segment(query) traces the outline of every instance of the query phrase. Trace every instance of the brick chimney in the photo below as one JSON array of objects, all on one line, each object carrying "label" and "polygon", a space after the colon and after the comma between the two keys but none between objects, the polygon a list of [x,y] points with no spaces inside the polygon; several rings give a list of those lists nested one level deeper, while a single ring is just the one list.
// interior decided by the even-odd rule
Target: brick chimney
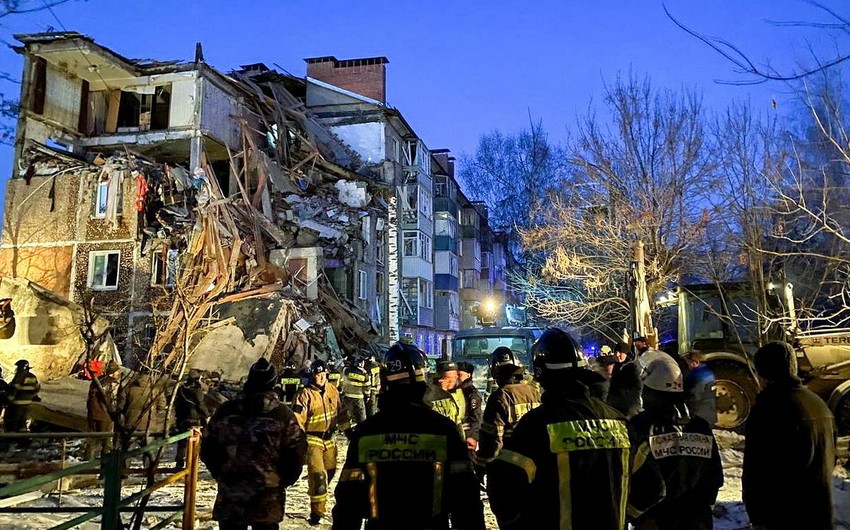
[{"label": "brick chimney", "polygon": [[307,76],[335,86],[384,103],[386,102],[386,64],[390,61],[385,57],[379,57],[339,60],[333,56],[306,58],[307,68]]},{"label": "brick chimney", "polygon": [[455,161],[455,157],[451,156],[449,149],[436,149],[430,151],[441,167],[445,170],[447,175],[453,179],[455,176],[455,170],[454,165]]}]

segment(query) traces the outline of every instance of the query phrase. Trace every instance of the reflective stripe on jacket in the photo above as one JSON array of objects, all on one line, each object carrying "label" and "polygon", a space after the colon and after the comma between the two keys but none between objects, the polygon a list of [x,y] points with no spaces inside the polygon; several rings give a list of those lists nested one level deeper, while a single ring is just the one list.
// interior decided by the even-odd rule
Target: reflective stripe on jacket
[{"label": "reflective stripe on jacket", "polygon": [[491,506],[502,530],[541,528],[568,530],[623,530],[627,520],[639,516],[662,499],[665,491],[664,482],[655,463],[639,452],[636,435],[621,414],[598,399],[590,396],[586,386],[576,381],[565,381],[563,386],[545,392],[541,406],[525,415],[515,428],[511,439],[496,459],[488,466],[489,488]]},{"label": "reflective stripe on jacket", "polygon": [[345,430],[351,427],[345,407],[340,406],[340,399],[338,391],[333,385],[327,384],[322,388],[310,384],[300,390],[294,399],[292,409],[300,426],[308,436],[331,434],[337,429]]},{"label": "reflective stripe on jacket", "polygon": [[40,385],[35,375],[27,369],[16,373],[10,384],[11,392],[9,403],[15,405],[28,405],[35,401],[40,390]]},{"label": "reflective stripe on jacket", "polygon": [[345,380],[343,394],[345,397],[356,398],[364,398],[369,384],[369,375],[363,370],[355,368],[353,369],[345,370]]},{"label": "reflective stripe on jacket", "polygon": [[378,413],[356,427],[335,494],[336,504],[333,511],[333,526],[335,530],[360,530],[365,519],[367,529],[448,530],[450,518],[453,529],[484,530],[483,508],[478,484],[469,461],[466,446],[452,423],[420,403],[400,402],[390,393],[382,395],[382,408]]},{"label": "reflective stripe on jacket", "polygon": [[478,459],[483,462],[488,462],[495,458],[503,446],[510,438],[514,428],[523,416],[540,405],[541,397],[536,386],[522,382],[503,385],[489,396],[483,414],[479,436]]}]

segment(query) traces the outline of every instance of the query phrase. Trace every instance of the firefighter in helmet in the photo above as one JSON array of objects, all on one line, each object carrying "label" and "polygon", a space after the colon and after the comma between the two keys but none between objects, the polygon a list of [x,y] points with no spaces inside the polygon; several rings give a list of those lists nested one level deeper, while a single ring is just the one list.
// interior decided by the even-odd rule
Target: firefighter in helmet
[{"label": "firefighter in helmet", "polygon": [[427,387],[427,361],[424,354],[413,345],[396,343],[387,352],[382,371],[382,391],[378,413],[355,428],[339,483],[335,492],[336,504],[333,511],[333,530],[360,530],[364,519],[368,530],[398,529],[423,530],[444,530],[450,527],[465,530],[481,530],[485,528],[479,488],[468,457],[466,445],[454,423],[425,405],[422,400]]},{"label": "firefighter in helmet", "polygon": [[350,424],[346,410],[341,404],[338,390],[326,380],[328,375],[327,362],[317,359],[312,362],[309,369],[310,382],[295,395],[292,408],[297,420],[307,437],[308,494],[310,498],[310,516],[309,521],[311,525],[318,525],[325,514],[328,485],[335,474],[337,463],[337,447],[333,435],[339,429],[349,435]]},{"label": "firefighter in helmet", "polygon": [[563,330],[552,328],[545,331],[534,346],[534,372],[544,389],[541,406],[527,413],[514,429],[512,436],[498,456],[488,467],[490,503],[502,530],[541,528],[572,528],[576,530],[621,530],[626,527],[627,515],[639,515],[662,499],[664,494],[664,482],[657,468],[646,459],[635,458],[635,435],[621,414],[591,394],[580,371],[588,369],[577,343]]},{"label": "firefighter in helmet", "polygon": [[505,442],[510,439],[515,426],[526,413],[540,405],[541,400],[539,391],[535,385],[529,384],[524,380],[525,369],[521,366],[512,350],[503,346],[495,349],[491,354],[490,369],[498,387],[488,398],[483,414],[479,435],[477,458],[479,463],[485,464],[493,460],[498,454]]}]

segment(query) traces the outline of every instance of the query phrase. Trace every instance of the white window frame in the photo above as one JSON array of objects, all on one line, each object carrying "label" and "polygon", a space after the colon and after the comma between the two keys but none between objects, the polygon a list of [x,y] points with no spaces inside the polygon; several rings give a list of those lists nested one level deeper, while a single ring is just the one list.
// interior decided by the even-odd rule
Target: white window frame
[{"label": "white window frame", "polygon": [[432,246],[432,241],[431,237],[425,234],[420,232],[419,235],[419,257],[430,263],[432,260],[433,255]]},{"label": "white window frame", "polygon": [[363,270],[359,270],[358,298],[361,300],[368,300],[368,276],[367,272]]},{"label": "white window frame", "polygon": [[[177,277],[179,274],[179,253],[177,249],[166,249],[166,260],[162,259],[163,250],[157,250],[152,253],[150,285],[171,288],[175,288],[177,281]],[[156,283],[157,269],[162,266],[165,266],[164,276],[163,274],[164,283]]]},{"label": "white window frame", "polygon": [[372,244],[371,216],[367,215],[361,218],[361,233],[364,243],[368,246]]},{"label": "white window frame", "polygon": [[419,207],[419,212],[423,214],[427,219],[431,220],[433,215],[432,198],[430,192],[423,187],[419,185],[419,201],[418,199]]},{"label": "white window frame", "polygon": [[418,281],[418,291],[419,297],[418,304],[422,307],[429,309],[433,309],[433,289],[432,282],[420,278]]},{"label": "white window frame", "polygon": [[[109,207],[108,199],[109,181],[102,181],[98,181],[95,196],[95,208],[93,217],[101,219],[106,217]],[[103,209],[101,212],[101,203],[103,205]]]},{"label": "white window frame", "polygon": [[[91,251],[89,254],[89,260],[88,277],[87,282],[89,289],[96,291],[117,291],[120,279],[121,250],[103,250],[101,251]],[[115,286],[107,285],[94,285],[95,266],[96,260],[101,257],[106,259],[108,264],[109,255],[117,255]],[[104,269],[104,284],[106,280],[105,269]],[[105,262],[104,267],[107,266]]]},{"label": "white window frame", "polygon": [[[420,232],[416,231],[403,231],[402,242],[402,257],[420,257],[420,252],[419,248],[420,246],[420,240],[419,236]],[[407,243],[408,239],[413,241],[413,252],[408,254],[407,247]]]}]

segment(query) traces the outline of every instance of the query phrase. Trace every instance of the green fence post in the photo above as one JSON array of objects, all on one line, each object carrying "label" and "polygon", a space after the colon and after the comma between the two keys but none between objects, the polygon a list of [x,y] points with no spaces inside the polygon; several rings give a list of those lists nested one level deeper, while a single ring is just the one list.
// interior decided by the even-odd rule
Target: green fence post
[{"label": "green fence post", "polygon": [[101,530],[119,530],[121,527],[120,521],[119,504],[121,497],[121,473],[123,465],[123,455],[120,449],[117,449],[102,455],[102,465],[101,472],[104,479],[103,506],[104,510],[101,520]]}]

